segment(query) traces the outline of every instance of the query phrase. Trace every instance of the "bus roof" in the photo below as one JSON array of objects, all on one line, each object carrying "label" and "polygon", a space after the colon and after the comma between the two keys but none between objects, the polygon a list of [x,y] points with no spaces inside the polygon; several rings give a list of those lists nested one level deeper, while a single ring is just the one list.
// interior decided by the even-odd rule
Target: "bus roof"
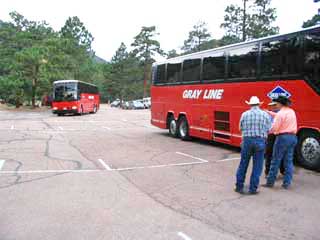
[{"label": "bus roof", "polygon": [[89,85],[95,86],[96,88],[96,85],[89,83],[78,80],[56,80],[58,81],[54,81],[53,84],[64,83],[74,83],[79,82]]},{"label": "bus roof", "polygon": [[283,37],[284,36],[307,31],[315,29],[320,29],[320,24],[314,26],[302,29],[292,32],[283,34],[279,34],[265,37],[244,42],[237,43],[220,47],[202,51],[194,53],[184,55],[169,59],[162,61],[156,62],[152,65],[158,65],[168,63],[178,63],[186,59],[191,59],[208,56],[216,52],[230,48],[235,48],[239,46],[253,44],[262,41],[279,37]]}]

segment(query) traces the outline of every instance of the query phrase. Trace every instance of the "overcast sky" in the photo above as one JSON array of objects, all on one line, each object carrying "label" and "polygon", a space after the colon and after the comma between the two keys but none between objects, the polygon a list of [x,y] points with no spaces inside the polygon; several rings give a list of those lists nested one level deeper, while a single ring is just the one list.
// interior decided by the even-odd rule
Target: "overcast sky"
[{"label": "overcast sky", "polygon": [[[163,0],[156,1],[148,0],[108,0],[91,0],[89,1],[78,0],[2,0],[0,10],[0,20],[9,20],[9,12],[16,11],[23,15],[30,20],[46,20],[55,30],[59,30],[69,16],[78,16],[95,38],[93,44],[93,48],[97,55],[109,61],[122,41],[128,46],[132,43],[134,36],[138,34],[142,26],[148,26],[155,25],[160,34],[158,38],[164,50],[177,49],[181,47],[193,25],[200,20],[208,23],[208,28],[214,38],[220,38],[224,32],[220,27],[224,14],[224,10],[229,3],[241,3],[240,0]],[[299,29],[304,21],[316,14],[320,4],[313,3],[313,0],[273,0],[272,5],[277,8],[277,12],[278,18],[276,23],[280,28],[281,34]]]}]

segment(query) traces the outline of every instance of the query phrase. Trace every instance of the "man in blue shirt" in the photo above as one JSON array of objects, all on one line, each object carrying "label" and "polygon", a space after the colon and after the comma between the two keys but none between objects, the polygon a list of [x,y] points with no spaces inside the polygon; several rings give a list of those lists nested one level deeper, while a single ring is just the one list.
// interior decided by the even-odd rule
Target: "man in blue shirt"
[{"label": "man in blue shirt", "polygon": [[257,191],[259,184],[260,177],[263,169],[263,165],[265,149],[266,145],[266,139],[269,131],[271,127],[271,120],[269,114],[259,108],[262,103],[261,103],[258,97],[254,96],[248,101],[245,102],[251,107],[251,109],[243,113],[240,120],[240,130],[242,133],[241,160],[237,171],[236,178],[236,186],[235,191],[241,194],[245,193],[243,192],[244,184],[247,170],[251,157],[253,158],[253,166],[250,181],[249,194],[257,194]]}]

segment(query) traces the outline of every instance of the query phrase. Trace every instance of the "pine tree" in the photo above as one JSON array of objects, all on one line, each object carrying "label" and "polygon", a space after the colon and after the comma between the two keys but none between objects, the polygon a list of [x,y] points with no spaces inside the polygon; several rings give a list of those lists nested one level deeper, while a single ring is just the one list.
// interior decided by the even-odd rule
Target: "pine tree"
[{"label": "pine tree", "polygon": [[234,39],[240,39],[243,41],[275,34],[279,32],[279,28],[271,25],[275,22],[277,17],[275,8],[270,7],[271,0],[241,0],[242,6],[235,5],[231,4],[225,10],[226,14],[224,18],[224,22],[220,26],[226,30],[226,36],[230,36]]},{"label": "pine tree", "polygon": [[202,45],[206,42],[211,38],[211,34],[209,32],[207,28],[207,24],[204,22],[199,21],[196,25],[194,25],[192,30],[189,33],[188,39],[184,41],[184,45],[181,49],[185,52],[184,53],[198,52],[197,51],[205,50],[203,48],[202,50]]},{"label": "pine tree", "polygon": [[147,27],[143,26],[139,34],[134,37],[134,42],[130,45],[134,48],[133,51],[134,56],[138,58],[142,63],[144,67],[144,93],[143,95],[145,98],[146,94],[147,81],[148,77],[150,80],[150,71],[149,73],[150,66],[155,60],[154,61],[154,56],[158,54],[160,55],[164,55],[164,51],[160,48],[160,43],[154,38],[159,34],[156,32],[156,28],[155,26]]},{"label": "pine tree", "polygon": [[304,28],[315,26],[315,25],[320,24],[320,15],[318,14],[315,15],[310,19],[304,22],[302,26]]}]

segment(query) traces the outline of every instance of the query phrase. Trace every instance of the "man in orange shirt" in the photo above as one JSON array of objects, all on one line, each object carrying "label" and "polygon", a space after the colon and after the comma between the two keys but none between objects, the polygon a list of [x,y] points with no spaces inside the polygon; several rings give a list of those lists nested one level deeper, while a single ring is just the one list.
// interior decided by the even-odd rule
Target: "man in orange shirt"
[{"label": "man in orange shirt", "polygon": [[297,122],[296,115],[293,109],[290,108],[291,102],[288,98],[281,96],[280,95],[277,99],[273,100],[277,105],[277,107],[281,110],[277,113],[270,112],[268,113],[274,116],[274,121],[272,125],[271,132],[276,135],[276,140],[274,145],[272,158],[271,165],[269,173],[267,177],[267,182],[263,187],[273,187],[276,179],[281,161],[283,161],[285,170],[282,187],[287,190],[291,184],[293,172],[293,162],[294,150],[297,143],[297,139],[296,135],[297,131]]},{"label": "man in orange shirt", "polygon": [[[270,169],[273,151],[273,147],[276,139],[276,135],[274,133],[270,132],[269,132],[267,140],[265,156],[265,176],[267,177],[269,173]],[[277,108],[277,104],[278,105],[276,102],[272,101],[272,102],[268,104],[269,107],[272,112],[277,113],[280,109]],[[281,161],[280,167],[280,171],[283,176],[285,171],[283,161]],[[270,116],[272,123],[274,118],[275,117]]]}]

